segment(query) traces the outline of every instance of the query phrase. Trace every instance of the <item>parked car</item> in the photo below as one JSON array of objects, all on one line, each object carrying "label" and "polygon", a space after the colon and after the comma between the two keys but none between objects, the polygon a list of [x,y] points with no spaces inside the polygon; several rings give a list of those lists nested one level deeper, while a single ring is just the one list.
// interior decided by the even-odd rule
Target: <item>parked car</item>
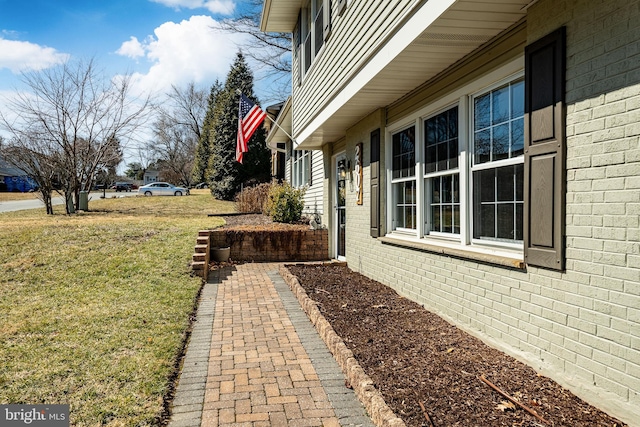
[{"label": "parked car", "polygon": [[208,184],[206,182],[202,182],[197,184],[194,186],[196,189],[204,189],[208,188]]},{"label": "parked car", "polygon": [[155,182],[139,187],[138,194],[146,196],[158,195],[159,196],[176,196],[189,195],[189,191],[187,188],[174,186],[174,185],[164,182]]},{"label": "parked car", "polygon": [[122,191],[129,192],[133,189],[132,188],[131,184],[126,182],[117,182],[110,188],[113,189],[117,192]]}]

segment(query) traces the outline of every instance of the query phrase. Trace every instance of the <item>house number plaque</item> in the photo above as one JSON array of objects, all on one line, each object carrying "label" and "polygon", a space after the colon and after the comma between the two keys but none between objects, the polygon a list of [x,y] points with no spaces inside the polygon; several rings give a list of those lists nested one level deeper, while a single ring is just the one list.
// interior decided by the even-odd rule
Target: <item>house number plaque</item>
[{"label": "house number plaque", "polygon": [[363,176],[362,159],[363,143],[358,143],[355,148],[355,174],[357,194],[357,204],[362,206],[363,202]]}]

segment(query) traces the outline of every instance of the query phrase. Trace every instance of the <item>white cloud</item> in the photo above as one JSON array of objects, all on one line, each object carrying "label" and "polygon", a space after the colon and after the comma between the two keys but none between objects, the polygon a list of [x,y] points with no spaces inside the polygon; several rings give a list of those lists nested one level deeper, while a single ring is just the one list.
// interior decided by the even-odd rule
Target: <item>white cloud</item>
[{"label": "white cloud", "polygon": [[217,22],[209,16],[193,16],[188,20],[184,20],[180,23],[166,22],[154,30],[154,36],[149,36],[141,43],[134,37],[123,43],[117,53],[131,57],[140,57],[141,51],[152,65],[146,73],[133,73],[133,79],[136,91],[145,92],[165,91],[172,85],[181,85],[191,81],[210,85],[217,79],[224,80],[237,52],[236,46],[245,36],[215,30]]},{"label": "white cloud", "polygon": [[124,42],[121,46],[116,52],[117,54],[131,58],[135,59],[141,57],[145,56],[145,51],[144,46],[140,43],[136,37],[132,36],[129,41]]},{"label": "white cloud", "polygon": [[44,69],[60,64],[65,63],[70,57],[70,55],[59,52],[53,48],[47,47],[24,41],[8,40],[0,37],[0,69],[7,68],[16,74],[25,71],[36,71]]},{"label": "white cloud", "polygon": [[177,9],[183,8],[194,9],[204,8],[208,10],[212,13],[228,15],[232,14],[235,8],[235,1],[229,0],[151,0],[151,1],[170,7]]}]

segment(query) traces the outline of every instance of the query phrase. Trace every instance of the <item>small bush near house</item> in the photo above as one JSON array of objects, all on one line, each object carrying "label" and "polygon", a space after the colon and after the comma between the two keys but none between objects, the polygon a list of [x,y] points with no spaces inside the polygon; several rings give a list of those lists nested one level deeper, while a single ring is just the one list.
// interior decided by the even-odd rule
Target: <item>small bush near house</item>
[{"label": "small bush near house", "polygon": [[286,183],[272,185],[269,192],[266,209],[266,213],[276,222],[287,223],[292,223],[300,220],[304,206],[304,202],[303,198],[305,193],[305,189],[296,189]]},{"label": "small bush near house", "polygon": [[268,199],[269,192],[272,185],[271,183],[264,183],[251,187],[247,187],[237,194],[235,199],[238,212],[247,213],[264,213],[265,205]]}]

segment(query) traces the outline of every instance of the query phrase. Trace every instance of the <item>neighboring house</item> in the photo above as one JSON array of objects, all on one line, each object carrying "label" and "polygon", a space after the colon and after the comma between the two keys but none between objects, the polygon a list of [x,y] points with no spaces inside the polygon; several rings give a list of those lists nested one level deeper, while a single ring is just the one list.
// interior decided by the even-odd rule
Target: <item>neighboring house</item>
[{"label": "neighboring house", "polygon": [[261,29],[293,33],[291,126],[295,152],[320,149],[324,158],[323,222],[329,226],[331,257],[347,260],[350,267],[385,284],[496,347],[524,361],[592,403],[633,425],[640,420],[640,31],[640,0],[525,0],[313,0],[307,1],[265,0]]},{"label": "neighboring house", "polygon": [[19,169],[14,167],[0,158],[0,191],[21,192],[26,192],[35,190],[38,187],[36,183],[31,177],[27,176],[25,172]]},{"label": "neighboring house", "polygon": [[159,181],[159,171],[154,169],[147,169],[144,174],[143,177],[143,185],[146,185],[150,183],[157,182]]},{"label": "neighboring house", "polygon": [[306,188],[304,199],[305,205],[302,214],[309,216],[318,214],[322,220],[324,211],[323,196],[325,182],[324,173],[323,153],[319,150],[295,150],[294,143],[290,140],[291,130],[291,97],[284,104],[267,108],[267,113],[274,116],[275,126],[268,119],[268,130],[267,143],[272,151],[272,176],[277,179],[283,179],[290,183],[294,188]]}]

